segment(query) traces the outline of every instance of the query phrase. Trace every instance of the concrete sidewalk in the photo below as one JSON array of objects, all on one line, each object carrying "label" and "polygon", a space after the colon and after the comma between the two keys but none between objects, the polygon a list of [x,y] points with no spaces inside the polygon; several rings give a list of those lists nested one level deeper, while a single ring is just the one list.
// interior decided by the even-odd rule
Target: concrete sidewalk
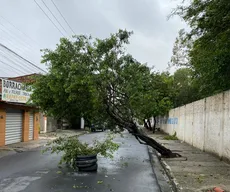
[{"label": "concrete sidewalk", "polygon": [[152,134],[151,132],[147,132],[148,136],[149,136],[165,146],[174,152],[181,154],[184,157],[180,158],[175,158],[171,159],[161,158],[161,162],[171,181],[174,186],[175,191],[192,192],[222,192],[224,189],[224,192],[230,192],[230,164],[219,160],[220,159],[208,153],[202,151],[188,144],[178,140],[167,140],[164,138],[167,134],[157,132],[156,134]]},{"label": "concrete sidewalk", "polygon": [[46,145],[46,143],[59,137],[64,136],[70,137],[75,136],[81,135],[86,133],[86,131],[82,130],[57,130],[56,132],[52,132],[48,133],[40,134],[38,140],[34,140],[26,142],[22,142],[8,145],[6,146],[0,147],[0,158],[4,156],[17,153],[22,152],[36,148]]}]

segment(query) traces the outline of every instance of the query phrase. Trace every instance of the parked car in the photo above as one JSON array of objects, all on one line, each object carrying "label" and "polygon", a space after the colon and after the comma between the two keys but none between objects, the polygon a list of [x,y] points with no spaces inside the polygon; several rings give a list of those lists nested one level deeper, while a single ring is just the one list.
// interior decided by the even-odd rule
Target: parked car
[{"label": "parked car", "polygon": [[96,125],[92,124],[91,127],[91,132],[102,131],[102,133],[105,129],[105,126],[103,125]]}]

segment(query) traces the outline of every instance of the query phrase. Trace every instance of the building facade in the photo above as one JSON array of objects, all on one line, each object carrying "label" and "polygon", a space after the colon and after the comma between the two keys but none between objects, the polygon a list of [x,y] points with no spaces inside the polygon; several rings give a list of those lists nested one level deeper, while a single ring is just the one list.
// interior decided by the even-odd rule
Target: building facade
[{"label": "building facade", "polygon": [[30,75],[12,78],[4,78],[0,79],[0,146],[2,146],[20,142],[25,142],[38,139],[39,127],[39,112],[37,108],[30,106],[26,104],[28,100],[30,93],[22,83],[31,81],[31,77],[35,74]]}]

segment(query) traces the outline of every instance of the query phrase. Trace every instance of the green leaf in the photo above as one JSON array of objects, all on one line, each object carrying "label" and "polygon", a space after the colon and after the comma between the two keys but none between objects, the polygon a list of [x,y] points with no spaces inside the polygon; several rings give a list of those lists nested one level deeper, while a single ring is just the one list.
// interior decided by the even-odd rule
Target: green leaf
[{"label": "green leaf", "polygon": [[102,180],[98,180],[97,183],[98,184],[103,184],[103,181]]}]

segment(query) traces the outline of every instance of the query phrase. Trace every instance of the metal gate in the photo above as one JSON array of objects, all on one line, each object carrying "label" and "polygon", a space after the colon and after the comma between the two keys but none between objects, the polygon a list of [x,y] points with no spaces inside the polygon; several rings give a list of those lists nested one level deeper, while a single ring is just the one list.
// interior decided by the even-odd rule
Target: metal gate
[{"label": "metal gate", "polygon": [[7,109],[6,112],[6,125],[5,140],[5,144],[11,144],[19,142],[23,141],[22,140],[22,132],[23,118],[23,114],[21,110],[9,109]]},{"label": "metal gate", "polygon": [[32,113],[30,113],[29,122],[29,140],[33,140],[34,130],[34,114]]}]

